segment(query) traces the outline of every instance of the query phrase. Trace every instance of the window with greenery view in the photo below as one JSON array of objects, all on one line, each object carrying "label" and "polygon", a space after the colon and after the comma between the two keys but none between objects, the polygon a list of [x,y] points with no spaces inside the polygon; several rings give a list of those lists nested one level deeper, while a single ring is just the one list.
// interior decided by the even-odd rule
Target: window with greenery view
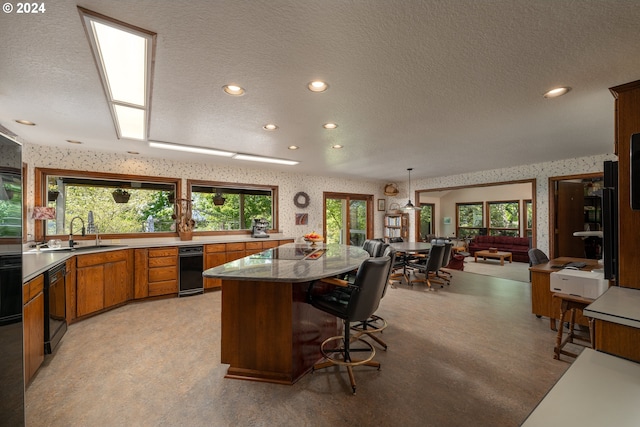
[{"label": "window with greenery view", "polygon": [[270,225],[270,229],[277,229],[277,224],[274,212],[276,212],[277,187],[243,185],[224,183],[213,183],[189,181],[192,202],[192,214],[196,224],[195,231],[212,231],[210,232],[241,230],[250,230],[254,219],[265,219]]},{"label": "window with greenery view", "polygon": [[519,230],[519,201],[506,201],[504,202],[488,202],[489,224],[489,234],[495,236],[512,236],[516,237],[520,235]]},{"label": "window with greenery view", "polygon": [[457,219],[457,235],[462,238],[469,237],[473,237],[479,235],[484,223],[483,214],[483,205],[482,201],[477,203],[456,203]]},{"label": "window with greenery view", "polygon": [[46,175],[47,206],[56,208],[56,220],[46,220],[46,236],[69,234],[71,220],[76,217],[83,219],[74,221],[74,234],[80,234],[83,221],[88,234],[116,234],[173,232],[175,227],[172,217],[174,210],[173,196],[175,192],[176,184],[168,182],[156,182],[109,179],[85,176]]},{"label": "window with greenery view", "polygon": [[532,237],[533,233],[532,234],[533,226],[533,207],[532,200],[524,200],[525,208],[525,237]]}]

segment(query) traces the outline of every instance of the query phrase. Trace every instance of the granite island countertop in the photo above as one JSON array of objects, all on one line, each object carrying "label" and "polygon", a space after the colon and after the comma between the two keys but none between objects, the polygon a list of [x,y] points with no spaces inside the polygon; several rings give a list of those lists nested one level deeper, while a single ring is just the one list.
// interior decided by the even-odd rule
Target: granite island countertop
[{"label": "granite island countertop", "polygon": [[95,243],[90,240],[79,241],[79,246],[83,249],[74,251],[38,250],[23,247],[22,257],[23,261],[23,282],[27,281],[74,256],[116,250],[159,247],[178,246],[188,246],[224,243],[253,242],[294,239],[294,237],[286,236],[279,234],[270,234],[269,238],[256,239],[249,236],[196,236],[193,240],[183,241],[172,238],[151,238],[107,240],[102,241],[102,247],[94,247]]},{"label": "granite island countertop", "polygon": [[368,253],[360,247],[336,244],[318,244],[316,248],[325,252],[316,258],[308,245],[302,244],[289,243],[278,247],[288,252],[278,259],[273,250],[266,250],[261,253],[248,256],[204,271],[203,277],[249,281],[254,280],[280,282],[305,282],[333,276],[357,269],[364,260],[370,257]]}]

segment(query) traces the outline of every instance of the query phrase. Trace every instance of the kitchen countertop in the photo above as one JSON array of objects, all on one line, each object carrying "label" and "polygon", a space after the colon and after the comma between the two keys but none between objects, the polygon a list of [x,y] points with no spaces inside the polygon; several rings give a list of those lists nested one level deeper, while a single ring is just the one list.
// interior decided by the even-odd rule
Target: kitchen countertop
[{"label": "kitchen countertop", "polygon": [[[291,282],[295,283],[316,280],[336,275],[357,269],[362,261],[370,257],[368,253],[360,247],[336,244],[318,244],[316,248],[327,250],[323,255],[315,259],[275,259],[256,254],[239,259],[204,271],[203,276],[210,278],[214,278],[251,281],[255,280],[279,282]],[[308,248],[307,244],[288,243],[279,247],[289,250],[302,252]]]},{"label": "kitchen countertop", "polygon": [[608,426],[625,427],[638,426],[640,421],[640,407],[637,401],[640,394],[640,364],[591,349],[586,347],[569,368],[524,422],[521,427],[544,427],[555,426],[572,427]]},{"label": "kitchen countertop", "polygon": [[115,250],[175,246],[189,246],[221,243],[254,242],[295,239],[294,238],[280,234],[270,234],[270,238],[252,238],[248,236],[199,236],[189,241],[172,240],[171,238],[141,239],[119,239],[115,241],[104,240],[100,243],[104,247],[85,249],[84,248],[94,246],[94,242],[90,240],[79,241],[78,245],[83,250],[66,251],[23,249],[23,281],[27,281],[74,256]]},{"label": "kitchen countertop", "polygon": [[640,328],[640,290],[631,288],[627,288],[616,286],[612,286],[597,299],[583,310],[584,315],[596,319],[603,320],[636,328]]}]

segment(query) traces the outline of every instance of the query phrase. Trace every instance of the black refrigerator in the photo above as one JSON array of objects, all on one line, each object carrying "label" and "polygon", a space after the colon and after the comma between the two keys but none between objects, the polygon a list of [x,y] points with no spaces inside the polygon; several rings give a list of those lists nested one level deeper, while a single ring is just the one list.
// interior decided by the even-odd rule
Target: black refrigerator
[{"label": "black refrigerator", "polygon": [[612,161],[604,161],[604,182],[602,206],[603,212],[603,250],[604,278],[612,280],[616,280],[618,273],[618,180],[618,162]]},{"label": "black refrigerator", "polygon": [[25,425],[24,402],[23,353],[22,282],[22,156],[21,145],[0,133],[0,425],[21,426]]}]

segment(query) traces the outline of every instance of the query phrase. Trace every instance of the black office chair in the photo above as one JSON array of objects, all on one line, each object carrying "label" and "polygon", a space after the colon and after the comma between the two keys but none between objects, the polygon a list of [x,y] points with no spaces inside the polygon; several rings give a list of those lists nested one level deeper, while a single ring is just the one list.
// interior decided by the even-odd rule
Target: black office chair
[{"label": "black office chair", "polygon": [[423,262],[409,263],[410,267],[414,268],[425,275],[425,279],[417,279],[410,282],[410,286],[415,282],[425,282],[430,290],[434,290],[431,281],[438,283],[443,287],[444,283],[443,279],[436,275],[442,264],[442,261],[445,249],[445,245],[436,244],[431,247],[428,258],[426,258]]},{"label": "black office chair", "polygon": [[435,272],[436,276],[442,280],[449,286],[452,274],[441,269],[446,267],[449,263],[451,259],[451,255],[453,244],[454,243],[450,241],[446,241],[444,244],[443,259],[442,257],[441,267]]},{"label": "black office chair", "polygon": [[[361,338],[359,334],[352,336],[350,326],[351,322],[361,322],[366,320],[377,310],[388,279],[388,273],[391,263],[391,257],[379,257],[364,260],[357,272],[354,284],[334,278],[324,279],[318,281],[348,288],[351,292],[343,292],[340,287],[335,291],[318,295],[314,294],[315,285],[309,289],[308,300],[312,306],[342,319],[344,323],[344,335],[331,337],[324,341],[321,345],[320,351],[326,360],[314,365],[313,371],[335,365],[346,366],[348,372],[353,393],[356,393],[356,385],[352,367],[362,365],[380,368],[380,363],[372,360],[375,355],[375,350],[372,344]],[[367,352],[368,356],[363,359],[354,359],[350,354],[354,352]],[[337,348],[332,348],[335,341],[343,341]],[[357,343],[366,347],[359,346],[353,347]]]},{"label": "black office chair", "polygon": [[547,263],[549,262],[549,258],[547,256],[544,252],[537,248],[533,248],[529,249],[528,254],[530,262],[530,266]]},{"label": "black office chair", "polygon": [[[365,334],[376,342],[386,350],[388,347],[386,343],[378,336],[373,334],[381,333],[388,325],[385,319],[375,314],[374,314],[364,321],[358,322],[351,326],[351,329],[360,333],[361,334]],[[395,249],[387,244],[385,244],[384,247],[383,257],[390,256],[391,262],[387,277],[387,282],[383,290],[381,299],[385,296],[387,287],[391,280],[391,276],[395,263],[396,253]]]},{"label": "black office chair", "polygon": [[385,243],[378,239],[368,239],[364,241],[362,248],[369,253],[370,257],[380,257],[383,251],[383,244]]}]

